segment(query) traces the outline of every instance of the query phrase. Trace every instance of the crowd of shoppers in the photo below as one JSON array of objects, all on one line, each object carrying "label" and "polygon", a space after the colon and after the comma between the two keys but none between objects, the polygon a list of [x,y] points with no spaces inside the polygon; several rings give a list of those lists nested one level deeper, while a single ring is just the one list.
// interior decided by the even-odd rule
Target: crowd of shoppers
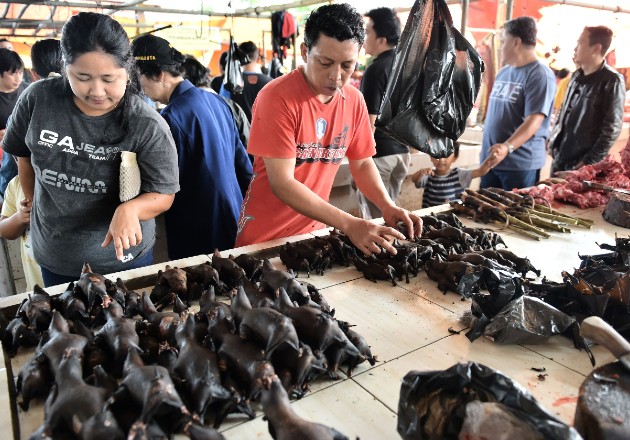
[{"label": "crowd of shoppers", "polygon": [[[410,166],[409,149],[375,127],[401,33],[397,11],[382,7],[367,12],[364,17],[348,4],[330,4],[315,9],[306,20],[300,52],[304,65],[275,79],[266,75],[258,47],[250,40],[239,45],[244,90],[226,97],[226,52],[220,56],[221,74],[211,79],[209,70],[193,57],[183,55],[166,40],[150,33],[130,41],[122,26],[107,15],[82,12],[67,20],[59,40],[40,40],[32,47],[33,84],[23,82],[24,64],[7,39],[0,39],[0,140],[4,153],[0,174],[0,192],[5,198],[0,219],[0,235],[8,239],[22,238],[23,260],[30,265],[28,283],[57,284],[75,279],[86,260],[96,272],[109,273],[152,264],[156,216],[164,212],[169,259],[177,259],[314,231],[328,225],[343,231],[366,255],[393,250],[392,239],[404,237],[396,227],[403,222],[410,237],[421,234],[421,218],[394,204]],[[501,31],[501,68],[490,92],[479,169],[465,170],[453,166],[459,152],[415,173],[411,179],[424,190],[423,207],[447,202],[481,176],[481,187],[497,186],[508,190],[535,184],[549,152],[553,158],[552,172],[574,169],[603,159],[621,130],[625,90],[623,77],[604,61],[612,40],[612,31],[602,26],[585,28],[577,41],[574,60],[578,68],[566,81],[566,93],[557,93],[555,75],[536,55],[537,23],[529,16],[507,21]],[[339,209],[328,202],[335,175],[343,158],[347,158],[357,192],[361,219]],[[120,202],[118,178],[122,152],[135,152],[142,180],[140,192],[134,199]],[[349,85],[362,48],[371,59],[358,88]],[[147,98],[164,106],[159,114],[145,102]],[[383,216],[386,226],[367,221]],[[556,123],[553,127],[554,100],[558,101]]]}]

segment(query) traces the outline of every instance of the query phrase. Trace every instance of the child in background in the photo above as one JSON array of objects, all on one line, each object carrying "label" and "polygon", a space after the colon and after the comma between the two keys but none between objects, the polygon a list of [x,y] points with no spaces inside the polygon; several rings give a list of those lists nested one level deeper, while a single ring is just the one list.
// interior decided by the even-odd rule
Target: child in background
[{"label": "child in background", "polygon": [[454,152],[449,157],[440,159],[431,158],[434,168],[426,168],[418,171],[412,175],[412,180],[415,184],[417,188],[424,188],[422,204],[422,208],[426,208],[444,204],[457,199],[457,195],[464,191],[468,187],[473,179],[486,175],[492,167],[492,156],[488,157],[481,165],[478,169],[471,170],[451,167],[459,155],[459,142],[454,142]]},{"label": "child in background", "polygon": [[26,291],[28,292],[33,290],[35,284],[44,286],[40,268],[34,258],[30,238],[30,214],[32,205],[31,201],[26,199],[17,176],[11,180],[7,186],[0,216],[0,236],[11,240],[20,238],[21,242],[21,255],[27,286]]}]

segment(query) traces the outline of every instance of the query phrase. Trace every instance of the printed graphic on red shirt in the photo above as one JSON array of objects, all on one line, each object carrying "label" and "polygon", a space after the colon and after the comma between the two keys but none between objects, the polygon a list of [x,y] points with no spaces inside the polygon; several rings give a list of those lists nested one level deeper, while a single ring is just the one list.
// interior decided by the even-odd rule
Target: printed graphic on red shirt
[{"label": "printed graphic on red shirt", "polygon": [[296,146],[296,167],[304,163],[311,163],[318,162],[339,164],[345,156],[347,149],[347,145],[346,141],[349,128],[348,125],[345,125],[341,133],[333,138],[331,145],[323,146],[321,142],[313,143],[303,143]]}]

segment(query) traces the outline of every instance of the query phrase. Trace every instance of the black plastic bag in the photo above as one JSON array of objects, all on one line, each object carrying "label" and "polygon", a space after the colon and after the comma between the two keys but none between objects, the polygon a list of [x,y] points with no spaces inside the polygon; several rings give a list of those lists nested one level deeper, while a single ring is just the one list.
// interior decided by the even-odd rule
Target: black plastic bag
[{"label": "black plastic bag", "polygon": [[439,0],[429,47],[429,51],[425,62],[422,107],[423,113],[433,128],[440,133],[454,140],[458,139],[464,132],[467,119],[472,109],[481,85],[481,76],[484,70],[484,64],[481,57],[460,32],[453,27],[453,20],[446,4],[443,0]]},{"label": "black plastic bag", "polygon": [[234,41],[234,39],[231,35],[230,40],[230,48],[227,53],[224,81],[224,88],[233,95],[242,93],[244,85],[244,82],[241,65],[249,63],[249,57],[240,50]]},{"label": "black plastic bag", "polygon": [[552,336],[564,333],[576,320],[539,299],[534,297],[522,296],[512,301],[488,323],[484,330],[484,335],[493,338],[494,342],[502,344],[532,344],[543,343]]},{"label": "black plastic bag", "polygon": [[453,143],[462,133],[479,89],[483,64],[478,54],[452,25],[452,19],[444,0],[416,0],[410,14],[396,51],[392,70],[376,124],[381,129],[402,143],[437,158],[450,156],[453,151]]},{"label": "black plastic bag", "polygon": [[458,439],[466,416],[466,405],[472,401],[491,402],[499,402],[519,419],[527,423],[546,439],[576,440],[581,438],[574,429],[558,420],[539,404],[532,395],[518,384],[498,371],[478,363],[469,362],[455,365],[447,370],[426,372],[410,371],[403,380],[399,399],[397,431],[404,440],[429,439]]}]

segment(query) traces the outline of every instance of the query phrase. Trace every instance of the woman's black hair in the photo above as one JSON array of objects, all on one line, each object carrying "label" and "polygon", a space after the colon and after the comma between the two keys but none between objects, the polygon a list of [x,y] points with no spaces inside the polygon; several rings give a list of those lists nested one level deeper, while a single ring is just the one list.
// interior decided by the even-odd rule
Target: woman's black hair
[{"label": "woman's black hair", "polygon": [[185,59],[182,65],[184,72],[184,77],[197,87],[210,87],[210,82],[209,69],[202,65],[194,56],[190,55],[185,55]]},{"label": "woman's black hair", "polygon": [[0,48],[0,75],[2,75],[6,72],[14,73],[25,68],[22,60],[19,55],[15,52],[11,50],[4,48]]},{"label": "woman's black hair", "polygon": [[342,42],[348,40],[355,40],[361,46],[363,45],[365,36],[364,23],[362,16],[351,6],[347,4],[332,4],[322,6],[312,12],[307,19],[304,31],[304,42],[309,52],[317,43],[321,33]]},{"label": "woman's black hair", "polygon": [[[79,56],[91,52],[100,52],[111,56],[121,68],[126,68],[129,78],[125,92],[117,108],[119,128],[114,130],[106,128],[101,144],[113,144],[121,142],[127,135],[130,121],[132,118],[130,101],[134,95],[139,95],[140,90],[139,79],[128,36],[120,24],[108,15],[90,12],[81,12],[69,19],[62,28],[61,44],[62,60],[64,66],[72,64]],[[70,96],[72,92],[64,69],[62,69],[63,93]]]},{"label": "woman's black hair", "polygon": [[55,39],[43,39],[35,42],[31,49],[31,58],[33,70],[42,78],[48,77],[50,73],[61,73],[61,65],[62,61],[60,41]]}]

